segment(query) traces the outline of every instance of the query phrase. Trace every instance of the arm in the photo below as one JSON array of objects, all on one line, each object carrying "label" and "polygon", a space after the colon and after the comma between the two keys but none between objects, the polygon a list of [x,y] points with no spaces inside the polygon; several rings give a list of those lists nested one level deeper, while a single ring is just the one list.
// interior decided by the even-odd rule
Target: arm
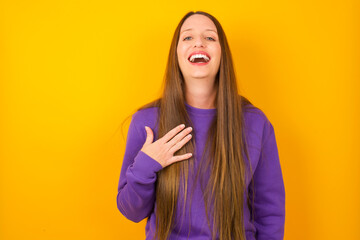
[{"label": "arm", "polygon": [[134,115],[133,116],[129,128],[127,136],[126,147],[119,181],[117,199],[117,206],[120,212],[128,219],[135,222],[139,222],[150,215],[153,209],[155,200],[155,186],[157,177],[156,172],[161,171],[162,165],[140,150],[145,142],[145,129],[143,129],[144,134],[140,134],[136,125]]},{"label": "arm", "polygon": [[[254,224],[257,230],[256,237],[257,240],[282,240],[284,235],[285,211],[285,190],[284,185],[275,136],[274,129],[271,123],[267,120],[266,120],[263,132],[262,147],[258,164],[254,173],[254,186],[255,190],[254,209]],[[250,191],[254,191],[251,187]],[[253,196],[251,192],[249,196]]]}]

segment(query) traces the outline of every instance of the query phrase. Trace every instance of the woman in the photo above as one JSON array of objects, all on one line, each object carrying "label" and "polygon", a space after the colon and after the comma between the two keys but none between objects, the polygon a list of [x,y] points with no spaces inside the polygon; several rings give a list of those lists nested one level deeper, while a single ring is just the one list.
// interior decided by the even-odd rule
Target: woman
[{"label": "woman", "polygon": [[219,22],[208,13],[198,11],[188,13],[182,18],[175,31],[171,45],[164,81],[164,88],[162,97],[138,109],[132,117],[128,133],[125,153],[118,187],[117,204],[119,211],[130,220],[138,222],[148,217],[146,228],[146,239],[220,239],[224,240],[283,239],[285,212],[285,191],[273,126],[261,110],[255,107],[244,97],[238,94],[232,58],[225,34]]}]

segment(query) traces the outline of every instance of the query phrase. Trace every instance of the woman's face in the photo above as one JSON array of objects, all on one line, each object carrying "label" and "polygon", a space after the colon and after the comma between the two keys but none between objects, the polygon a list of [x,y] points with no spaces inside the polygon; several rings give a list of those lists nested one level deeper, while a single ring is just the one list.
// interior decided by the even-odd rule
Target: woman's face
[{"label": "woman's face", "polygon": [[220,45],[216,27],[212,20],[205,16],[198,14],[194,14],[185,20],[180,30],[180,35],[177,50],[178,60],[181,71],[185,79],[196,78],[205,78],[214,80],[219,69],[221,54],[221,47]]}]

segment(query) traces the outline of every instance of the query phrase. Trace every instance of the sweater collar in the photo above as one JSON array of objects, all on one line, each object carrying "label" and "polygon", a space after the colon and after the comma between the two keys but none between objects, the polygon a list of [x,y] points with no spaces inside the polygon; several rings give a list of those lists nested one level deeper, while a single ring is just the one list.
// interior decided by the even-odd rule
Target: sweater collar
[{"label": "sweater collar", "polygon": [[193,115],[200,116],[212,116],[216,115],[217,109],[215,108],[207,109],[197,108],[190,105],[186,102],[185,101],[185,105],[188,112]]}]

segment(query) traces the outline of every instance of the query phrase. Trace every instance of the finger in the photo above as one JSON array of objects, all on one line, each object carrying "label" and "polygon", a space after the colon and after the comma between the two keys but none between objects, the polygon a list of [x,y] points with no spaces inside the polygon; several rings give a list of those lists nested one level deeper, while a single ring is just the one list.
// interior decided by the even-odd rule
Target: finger
[{"label": "finger", "polygon": [[172,147],[169,150],[169,152],[174,153],[183,147],[183,145],[185,145],[192,137],[191,133],[190,135],[189,133],[187,136],[182,139],[182,140],[177,143]]},{"label": "finger", "polygon": [[153,133],[150,127],[145,126],[146,134],[146,140],[144,144],[145,145],[149,144],[153,142]]},{"label": "finger", "polygon": [[167,143],[167,144],[169,147],[170,148],[174,146],[176,144],[188,134],[192,131],[192,127],[188,127],[178,134]]},{"label": "finger", "polygon": [[186,153],[186,154],[175,156],[172,157],[169,161],[170,164],[169,165],[173,163],[188,159],[191,157],[192,157],[192,153]]},{"label": "finger", "polygon": [[171,138],[172,138],[180,131],[186,126],[183,124],[180,125],[176,127],[171,130],[161,138],[166,144]]}]

